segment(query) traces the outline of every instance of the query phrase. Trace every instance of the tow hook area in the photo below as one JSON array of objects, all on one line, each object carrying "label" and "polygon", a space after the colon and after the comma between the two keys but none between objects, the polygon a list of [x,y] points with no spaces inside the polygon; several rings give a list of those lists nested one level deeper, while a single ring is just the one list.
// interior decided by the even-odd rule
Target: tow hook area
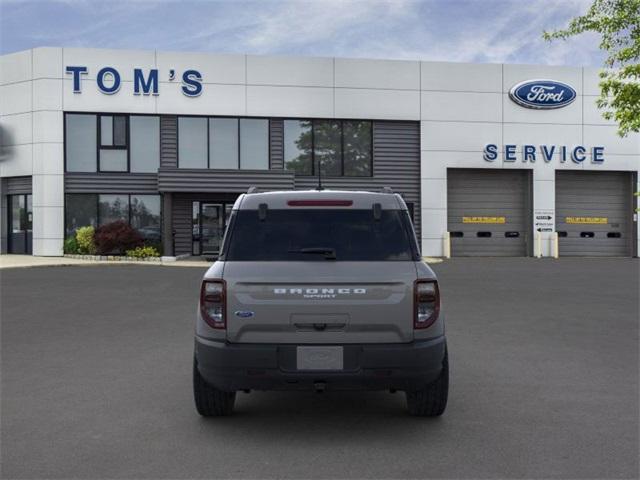
[{"label": "tow hook area", "polygon": [[315,381],[314,384],[314,389],[316,393],[321,393],[325,391],[326,387],[326,382],[322,381]]}]

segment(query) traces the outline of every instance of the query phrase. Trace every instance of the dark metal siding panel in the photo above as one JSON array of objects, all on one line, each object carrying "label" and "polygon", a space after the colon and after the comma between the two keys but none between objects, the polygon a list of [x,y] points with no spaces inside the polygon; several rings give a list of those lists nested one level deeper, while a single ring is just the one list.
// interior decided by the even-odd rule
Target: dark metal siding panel
[{"label": "dark metal siding panel", "polygon": [[270,169],[284,169],[284,121],[281,119],[270,119]]},{"label": "dark metal siding panel", "polygon": [[113,173],[65,173],[65,193],[158,193],[157,174]]},{"label": "dark metal siding panel", "polygon": [[10,195],[17,194],[32,194],[32,176],[24,176],[22,177],[6,177],[6,194]]},{"label": "dark metal siding panel", "polygon": [[[559,237],[559,256],[632,256],[633,248],[632,217],[632,175],[628,172],[595,172],[557,171],[556,176],[556,231],[568,233],[566,237]],[[567,223],[567,217],[596,217],[607,218],[607,224],[575,224]],[[594,233],[594,238],[580,237],[582,232]],[[608,238],[607,233],[619,233],[621,238]]]},{"label": "dark metal siding panel", "polygon": [[[403,196],[404,200],[414,204],[414,223],[417,236],[420,238],[421,215],[420,202],[420,130],[418,122],[408,122],[374,121],[373,126],[373,177],[333,177],[323,178],[322,182],[325,187],[337,189],[348,189],[375,190],[387,186]],[[316,188],[317,184],[317,177],[296,177],[295,182],[296,189]]]},{"label": "dark metal siding panel", "polygon": [[177,169],[167,169],[161,168],[158,177],[158,187],[160,191],[185,192],[202,192],[239,193],[246,192],[249,187],[254,186],[260,189],[269,190],[292,189],[294,184],[294,176],[292,172],[272,170],[257,171],[253,170],[235,170]]},{"label": "dark metal siding panel", "polygon": [[160,163],[161,167],[177,167],[177,143],[178,139],[177,124],[177,116],[171,116],[163,115],[160,120]]},{"label": "dark metal siding panel", "polygon": [[[530,216],[527,198],[529,175],[526,170],[448,169],[447,174],[448,216],[448,232],[462,232],[464,237],[451,237],[452,256],[527,256]],[[506,224],[463,223],[462,217],[505,217]],[[505,232],[519,232],[519,238],[505,238]],[[491,237],[486,238],[478,237],[478,232],[491,232]]]},{"label": "dark metal siding panel", "polygon": [[191,254],[192,250],[192,199],[187,197],[182,197],[175,195],[173,201],[172,218],[173,228],[176,233],[174,238],[175,244],[175,251],[174,255],[178,255]]}]

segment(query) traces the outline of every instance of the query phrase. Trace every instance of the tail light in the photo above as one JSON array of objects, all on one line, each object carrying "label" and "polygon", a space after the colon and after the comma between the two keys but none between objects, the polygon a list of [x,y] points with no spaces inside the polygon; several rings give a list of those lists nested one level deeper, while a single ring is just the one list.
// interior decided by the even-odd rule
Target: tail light
[{"label": "tail light", "polygon": [[287,201],[288,206],[303,207],[318,207],[343,206],[353,206],[353,200],[325,199],[318,199],[316,200],[291,200]]},{"label": "tail light", "polygon": [[226,288],[224,280],[212,280],[204,279],[201,286],[200,303],[200,308],[201,316],[209,326],[215,329],[226,329]]},{"label": "tail light", "polygon": [[414,285],[414,306],[415,310],[414,317],[414,329],[421,329],[427,328],[433,324],[438,318],[440,307],[440,298],[438,284],[436,280],[417,280]]}]

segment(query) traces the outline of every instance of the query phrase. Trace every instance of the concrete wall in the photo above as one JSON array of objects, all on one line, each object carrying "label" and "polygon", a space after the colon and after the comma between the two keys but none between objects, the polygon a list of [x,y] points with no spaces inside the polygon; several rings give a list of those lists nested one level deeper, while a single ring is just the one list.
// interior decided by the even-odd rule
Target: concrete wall
[{"label": "concrete wall", "polygon": [[[559,169],[639,171],[640,167],[640,135],[632,134],[625,138],[617,137],[615,124],[603,119],[595,104],[599,94],[597,69],[522,65],[477,65],[422,62],[421,67],[422,172],[422,194],[423,224],[422,243],[425,254],[439,256],[443,254],[443,236],[447,229],[447,168],[524,168],[533,170],[533,210],[555,210],[555,171]],[[491,143],[498,145],[516,144],[520,154],[522,144],[541,145],[565,145],[569,148],[577,145],[605,147],[605,162],[594,166],[589,159],[580,164],[569,161],[561,163],[558,156],[551,162],[503,162],[503,147],[497,161],[487,163],[483,158],[483,147]],[[555,110],[536,110],[524,108],[510,100],[508,92],[518,82],[537,78],[547,78],[567,83],[577,91],[577,99],[567,107]],[[542,233],[542,255],[551,255],[551,233]]]},{"label": "concrete wall", "polygon": [[[422,244],[425,255],[442,255],[446,220],[446,168],[529,168],[533,170],[534,209],[554,209],[554,169],[640,170],[640,136],[636,134],[623,139],[617,138],[614,125],[602,119],[594,104],[598,94],[597,69],[520,65],[474,64],[327,58],[313,58],[65,48],[41,48],[0,57],[0,122],[10,135],[4,136],[0,176],[34,175],[34,255],[58,255],[62,253],[63,209],[63,136],[62,111],[72,111],[301,117],[358,118],[421,121],[421,150]],[[506,144],[604,145],[606,161],[601,165],[552,162],[522,163],[485,162],[481,152],[487,143]],[[567,82],[578,92],[577,100],[565,108],[551,111],[527,110],[510,101],[507,91],[520,80],[547,78]],[[133,95],[133,68],[159,68],[159,95]],[[173,69],[178,76],[186,69],[200,70],[204,84],[200,97],[183,96],[179,79],[171,81],[168,72]],[[115,67],[122,76],[122,89],[113,95],[101,94],[95,83],[96,72],[105,66]],[[73,93],[72,77],[63,72],[66,65],[88,66],[88,74],[82,78],[82,93]],[[543,242],[545,256],[549,251],[546,237]]]},{"label": "concrete wall", "polygon": [[64,214],[63,209],[63,114],[62,48],[39,48],[0,57],[0,124],[2,132],[2,153],[0,157],[0,177],[33,176],[33,255],[62,255]]}]

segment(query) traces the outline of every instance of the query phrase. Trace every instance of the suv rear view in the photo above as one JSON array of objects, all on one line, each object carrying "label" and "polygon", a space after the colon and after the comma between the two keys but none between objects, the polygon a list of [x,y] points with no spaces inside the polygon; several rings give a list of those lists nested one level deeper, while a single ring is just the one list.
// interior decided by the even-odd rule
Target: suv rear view
[{"label": "suv rear view", "polygon": [[206,273],[202,283],[196,330],[194,364],[194,391],[197,410],[203,416],[227,415],[232,412],[237,390],[313,390],[345,389],[406,391],[408,410],[413,415],[433,416],[442,414],[446,406],[448,387],[448,361],[438,283],[431,269],[422,261],[406,205],[399,195],[390,193],[331,191],[259,192],[242,195],[234,205],[219,258]]}]

